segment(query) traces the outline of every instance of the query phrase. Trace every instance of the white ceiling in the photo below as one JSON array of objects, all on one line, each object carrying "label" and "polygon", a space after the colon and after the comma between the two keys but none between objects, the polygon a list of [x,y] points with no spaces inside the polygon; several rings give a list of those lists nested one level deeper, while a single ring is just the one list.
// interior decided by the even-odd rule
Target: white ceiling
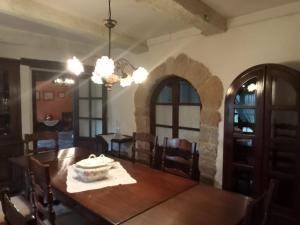
[{"label": "white ceiling", "polygon": [[[112,0],[112,18],[118,20],[118,26],[113,30],[121,34],[124,34],[137,40],[145,40],[185,29],[191,26],[174,18],[169,17],[163,13],[157,11],[144,0]],[[56,10],[76,17],[88,21],[99,24],[99,33],[104,19],[108,17],[108,0],[27,0],[25,1],[36,2]],[[51,26],[51,24],[40,23],[39,21],[26,20],[26,17],[9,15],[0,9],[0,25],[42,34],[88,43],[95,40],[81,33],[76,33],[76,27],[69,30]],[[201,0],[225,18],[231,18],[290,3],[295,2],[300,0]],[[30,8],[28,8],[28,14],[30,14]],[[6,0],[8,3],[13,1]]]},{"label": "white ceiling", "polygon": [[295,2],[300,0],[201,0],[204,2],[222,15],[227,18],[231,18],[244,15],[263,10],[275,7],[294,2]]},{"label": "white ceiling", "polygon": [[[147,39],[150,37],[155,37],[187,28],[187,25],[167,17],[152,9],[145,3],[140,3],[135,0],[111,0],[112,18],[118,21],[118,25],[114,29],[119,32],[127,34],[138,39]],[[108,0],[50,0],[35,0],[38,2],[73,15],[101,24],[103,24],[103,20],[108,17]]]}]

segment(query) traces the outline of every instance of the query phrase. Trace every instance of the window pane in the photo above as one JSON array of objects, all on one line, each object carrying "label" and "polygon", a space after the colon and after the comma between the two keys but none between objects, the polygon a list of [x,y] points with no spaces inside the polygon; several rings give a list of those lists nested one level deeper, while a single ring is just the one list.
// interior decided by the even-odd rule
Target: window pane
[{"label": "window pane", "polygon": [[297,130],[298,126],[298,115],[297,111],[278,111],[274,110],[275,111],[272,111],[271,123],[272,121],[271,128],[271,133],[272,137],[276,138],[296,138]]},{"label": "window pane", "polygon": [[254,141],[251,139],[238,138],[234,140],[234,161],[237,162],[250,165],[254,165]]},{"label": "window pane", "polygon": [[93,82],[91,82],[91,97],[102,97],[102,85],[96,84]]},{"label": "window pane", "polygon": [[253,192],[254,177],[252,171],[250,171],[238,168],[235,168],[233,172],[233,191],[246,195],[251,195]]},{"label": "window pane", "polygon": [[156,102],[159,103],[172,103],[172,87],[171,85],[167,85],[161,90],[160,94],[159,94]]},{"label": "window pane", "polygon": [[89,80],[87,79],[83,79],[79,80],[79,97],[89,97]]},{"label": "window pane", "polygon": [[297,93],[295,89],[289,82],[285,80],[280,78],[274,77],[272,81],[272,104],[275,105],[296,105],[297,95]]},{"label": "window pane", "polygon": [[255,105],[256,103],[256,79],[252,79],[250,80],[244,84],[242,86],[238,92],[235,99],[235,104],[240,105]]},{"label": "window pane", "polygon": [[102,100],[93,100],[91,102],[92,104],[91,108],[92,112],[91,112],[92,114],[92,116],[91,114],[92,118],[102,118]]},{"label": "window pane", "polygon": [[158,137],[158,143],[159,145],[163,145],[164,138],[167,137],[172,138],[172,129],[170,128],[156,127],[156,134]]},{"label": "window pane", "polygon": [[92,137],[95,137],[95,135],[102,134],[102,120],[92,120],[92,132],[91,130],[92,134]]},{"label": "window pane", "polygon": [[184,139],[188,140],[188,141],[197,143],[197,149],[199,149],[199,143],[198,145],[200,132],[199,131],[195,131],[189,130],[179,129],[178,137]]},{"label": "window pane", "polygon": [[180,103],[200,103],[200,99],[198,93],[196,91],[188,82],[184,81],[180,81]]},{"label": "window pane", "polygon": [[255,129],[256,115],[255,116],[256,110],[254,109],[235,109],[234,112],[234,130],[235,132],[248,133],[254,133]]},{"label": "window pane", "polygon": [[79,136],[82,137],[89,137],[89,120],[87,119],[79,119]]},{"label": "window pane", "polygon": [[79,117],[89,117],[89,101],[87,100],[79,100]]},{"label": "window pane", "polygon": [[179,126],[182,127],[199,128],[200,126],[200,106],[179,106]]},{"label": "window pane", "polygon": [[172,125],[172,106],[166,105],[156,105],[156,124],[165,125]]}]

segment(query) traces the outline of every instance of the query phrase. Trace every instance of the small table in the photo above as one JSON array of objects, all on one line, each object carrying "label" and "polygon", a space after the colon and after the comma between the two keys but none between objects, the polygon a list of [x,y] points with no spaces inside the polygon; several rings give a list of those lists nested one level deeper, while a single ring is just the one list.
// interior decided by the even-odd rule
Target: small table
[{"label": "small table", "polygon": [[[100,145],[101,147],[104,151],[103,153],[107,154],[107,149],[113,151],[113,145],[114,143],[118,144],[118,150],[117,148],[118,153],[118,157],[121,157],[121,145],[127,143],[131,142],[133,140],[132,136],[124,135],[117,135],[113,133],[109,133],[111,134],[97,135],[96,138]],[[98,143],[97,144],[97,149],[99,149],[98,147]],[[108,149],[108,145],[110,148]]]},{"label": "small table", "polygon": [[117,136],[112,139],[111,140],[111,151],[113,151],[113,143],[117,143],[118,145],[118,155],[120,158],[121,154],[121,144],[130,142],[134,139],[130,136],[126,135],[120,135],[119,137]]}]

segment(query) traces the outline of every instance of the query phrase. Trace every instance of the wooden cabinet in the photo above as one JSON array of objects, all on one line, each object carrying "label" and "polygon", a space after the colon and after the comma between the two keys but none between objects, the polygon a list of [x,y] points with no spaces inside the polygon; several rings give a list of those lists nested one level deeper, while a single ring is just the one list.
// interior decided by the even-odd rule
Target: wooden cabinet
[{"label": "wooden cabinet", "polygon": [[224,189],[255,197],[260,195],[267,187],[269,181],[272,177],[280,181],[279,188],[275,199],[276,205],[295,213],[300,212],[300,109],[300,72],[282,65],[272,64],[265,64],[253,67],[245,71],[235,79],[228,90],[225,103],[224,142],[223,185]]},{"label": "wooden cabinet", "polygon": [[20,65],[18,60],[6,59],[0,58],[0,187],[9,185],[12,190],[15,190],[15,186],[11,183],[14,174],[8,159],[10,157],[22,154],[22,150],[21,125],[21,121],[20,114],[21,116],[20,103]]}]

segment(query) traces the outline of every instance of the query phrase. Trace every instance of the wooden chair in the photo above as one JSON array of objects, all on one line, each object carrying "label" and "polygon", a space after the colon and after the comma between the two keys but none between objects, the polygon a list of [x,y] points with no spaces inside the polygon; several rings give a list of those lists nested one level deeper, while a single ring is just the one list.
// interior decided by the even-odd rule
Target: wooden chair
[{"label": "wooden chair", "polygon": [[40,162],[32,157],[29,157],[29,165],[31,178],[32,188],[32,195],[33,209],[37,225],[71,225],[69,224],[76,225],[84,225],[88,224],[86,220],[78,215],[72,212],[65,213],[60,215],[56,215],[54,205],[53,206],[54,200],[52,190],[50,182],[50,169],[49,165],[40,163]]},{"label": "wooden chair", "polygon": [[162,170],[169,172],[173,174],[181,176],[192,179],[197,180],[199,179],[198,158],[199,158],[198,153],[196,149],[196,143],[192,143],[184,139],[173,138],[165,138],[164,141],[161,166]]},{"label": "wooden chair", "polygon": [[13,202],[9,196],[9,191],[7,188],[3,188],[1,191],[0,196],[2,209],[4,216],[4,221],[1,221],[0,223],[2,224],[6,224],[4,223],[11,225],[25,225],[34,224],[34,219],[31,213],[24,215],[24,212],[22,212],[17,208],[15,203]]},{"label": "wooden chair", "polygon": [[[58,145],[58,133],[56,132],[52,132],[47,131],[43,132],[36,132],[32,134],[25,134],[25,154],[31,154],[29,153],[36,154],[40,151],[51,150],[58,150],[59,146]],[[41,147],[43,148],[38,147],[38,141],[44,141],[46,140],[53,140],[54,142],[54,146],[46,147]],[[30,144],[32,144],[32,148],[29,147],[31,147]]]},{"label": "wooden chair", "polygon": [[140,133],[134,132],[133,135],[132,155],[132,162],[133,162],[137,161],[136,156],[137,152],[139,157],[138,161],[150,163],[148,164],[152,167],[153,167],[156,153],[157,141],[157,137],[147,133]]},{"label": "wooden chair", "polygon": [[270,217],[271,213],[271,207],[273,196],[278,186],[278,181],[271,178],[269,186],[267,191],[263,193],[260,197],[254,200],[249,203],[244,221],[244,225],[267,225],[269,222]]}]

